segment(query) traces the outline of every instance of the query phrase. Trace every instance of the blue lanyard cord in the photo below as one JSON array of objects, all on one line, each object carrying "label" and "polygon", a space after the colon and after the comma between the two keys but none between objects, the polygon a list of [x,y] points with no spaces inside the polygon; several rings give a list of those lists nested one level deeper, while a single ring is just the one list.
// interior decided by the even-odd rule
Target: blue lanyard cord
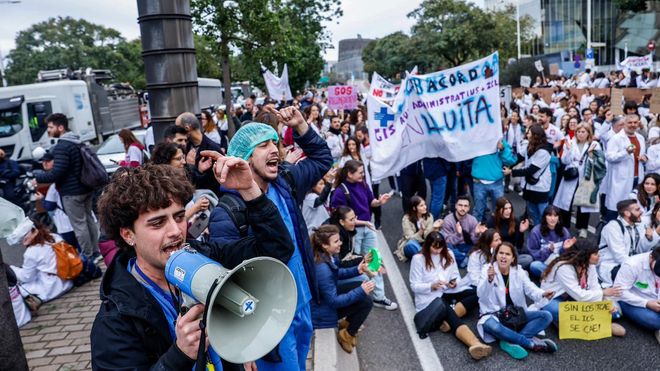
[{"label": "blue lanyard cord", "polygon": [[136,261],[132,260],[133,266],[135,270],[145,282],[147,284],[152,288],[165,300],[176,310],[177,306],[174,301],[174,297],[170,291],[170,295],[164,292],[164,290],[143,273]]}]

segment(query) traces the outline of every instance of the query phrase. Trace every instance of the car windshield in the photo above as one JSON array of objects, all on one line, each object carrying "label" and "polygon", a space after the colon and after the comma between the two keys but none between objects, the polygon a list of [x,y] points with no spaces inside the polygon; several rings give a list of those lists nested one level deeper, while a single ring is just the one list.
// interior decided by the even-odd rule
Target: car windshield
[{"label": "car windshield", "polygon": [[22,123],[21,106],[19,105],[13,108],[2,110],[0,110],[0,137],[7,137],[15,134],[20,131],[22,127]]},{"label": "car windshield", "polygon": [[[103,143],[98,149],[96,153],[99,155],[112,154],[117,153],[121,153],[125,152],[123,144],[117,134],[115,134],[106,139]],[[134,133],[139,141],[142,143],[144,139],[144,133]]]}]

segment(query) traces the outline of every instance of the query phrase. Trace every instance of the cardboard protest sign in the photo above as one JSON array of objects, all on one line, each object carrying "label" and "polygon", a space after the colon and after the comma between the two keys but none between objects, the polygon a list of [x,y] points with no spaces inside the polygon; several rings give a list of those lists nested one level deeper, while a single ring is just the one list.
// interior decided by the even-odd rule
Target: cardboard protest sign
[{"label": "cardboard protest sign", "polygon": [[374,72],[372,78],[369,94],[381,99],[386,100],[390,100],[394,98],[396,94],[395,90],[394,85],[387,80],[376,72]]},{"label": "cardboard protest sign", "polygon": [[650,101],[650,112],[656,114],[660,113],[660,89],[655,88],[657,89],[653,89],[652,95]]},{"label": "cardboard protest sign", "polygon": [[520,86],[523,87],[527,87],[527,88],[531,87],[532,80],[530,76],[521,75],[520,78]]},{"label": "cardboard protest sign", "polygon": [[544,67],[541,60],[538,60],[534,62],[535,67],[539,72],[544,71]]},{"label": "cardboard protest sign", "polygon": [[328,107],[334,110],[341,109],[353,109],[357,108],[357,90],[354,86],[340,85],[335,86],[330,86],[328,89]]},{"label": "cardboard protest sign", "polygon": [[367,98],[369,135],[372,148],[371,173],[375,181],[396,173],[404,167],[425,157],[442,157],[449,161],[456,162],[495,152],[498,140],[502,137],[500,110],[499,61],[497,52],[487,57],[465,65],[425,75],[409,76],[404,80],[392,106],[386,104],[371,96]]},{"label": "cardboard protest sign", "polygon": [[549,65],[550,74],[553,75],[559,75],[559,66],[557,63],[553,63]]},{"label": "cardboard protest sign", "polygon": [[617,89],[613,88],[611,91],[611,100],[610,98],[611,106],[611,110],[614,115],[623,115],[623,107],[622,109],[624,95],[623,97],[623,89]]},{"label": "cardboard protest sign", "polygon": [[560,339],[571,339],[594,340],[611,337],[611,316],[612,302],[608,301],[594,302],[574,302],[568,301],[559,303],[559,335]]}]

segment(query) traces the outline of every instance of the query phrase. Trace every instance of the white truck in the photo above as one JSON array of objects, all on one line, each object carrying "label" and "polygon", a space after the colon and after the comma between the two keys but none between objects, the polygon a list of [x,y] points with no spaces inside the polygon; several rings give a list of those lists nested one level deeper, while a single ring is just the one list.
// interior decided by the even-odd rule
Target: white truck
[{"label": "white truck", "polygon": [[37,83],[0,88],[0,146],[11,159],[20,161],[32,160],[32,150],[37,147],[50,148],[56,141],[47,136],[47,123],[43,120],[52,113],[63,113],[68,117],[70,130],[80,135],[82,142],[100,142],[106,137],[126,127],[133,128],[141,126],[139,99],[131,88],[124,85],[106,86],[99,83],[112,78],[108,70],[87,70],[72,73],[68,70],[40,71]]}]

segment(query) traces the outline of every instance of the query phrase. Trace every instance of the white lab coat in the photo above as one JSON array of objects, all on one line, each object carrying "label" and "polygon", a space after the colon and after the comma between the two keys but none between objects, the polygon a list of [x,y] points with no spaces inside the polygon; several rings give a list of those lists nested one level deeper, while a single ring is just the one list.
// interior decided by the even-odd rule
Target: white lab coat
[{"label": "white lab coat", "polygon": [[[421,254],[414,255],[411,261],[409,277],[410,286],[415,296],[415,303],[416,311],[418,312],[426,308],[434,299],[442,297],[444,293],[454,293],[463,291],[469,288],[461,285],[461,277],[453,253],[449,251],[453,261],[447,268],[443,268],[441,260],[439,255],[431,255],[435,267],[431,269],[427,269],[425,263],[425,257]],[[448,281],[456,279],[457,287],[450,289],[445,287],[432,291],[431,287],[433,283],[439,280]]]},{"label": "white lab coat", "polygon": [[554,291],[553,299],[561,296],[565,293],[569,295],[574,301],[594,302],[603,300],[603,292],[598,280],[597,270],[595,265],[589,265],[587,276],[587,287],[583,289],[580,285],[580,281],[574,266],[563,262],[560,262],[554,266],[550,273],[541,283],[541,289],[544,291]]},{"label": "white lab coat", "polygon": [[660,143],[652,145],[647,149],[647,153],[648,160],[646,164],[646,174],[655,173],[660,175]]},{"label": "white lab coat", "polygon": [[656,291],[656,285],[660,285],[660,280],[651,269],[650,264],[650,252],[636,255],[628,259],[621,267],[618,273],[614,285],[622,288],[622,294],[619,300],[627,303],[632,306],[645,307],[649,300],[660,300],[660,291]]},{"label": "white lab coat", "polygon": [[[505,283],[499,269],[498,264],[493,264],[496,274],[492,282],[488,282],[488,269],[490,265],[485,265],[482,270],[481,277],[477,289],[477,294],[479,298],[480,318],[477,324],[477,328],[480,336],[487,343],[497,340],[489,334],[486,334],[483,329],[483,325],[488,319],[493,318],[498,320],[495,312],[506,307],[506,300]],[[527,272],[520,266],[511,266],[509,274],[509,294],[514,305],[528,309],[526,297],[537,303],[536,307],[542,307],[546,305],[548,300],[543,297],[543,291],[530,280]]]},{"label": "white lab coat", "polygon": [[[616,210],[616,204],[620,201],[626,199],[629,195],[633,188],[634,176],[634,153],[628,153],[627,149],[631,144],[629,139],[624,130],[621,130],[610,139],[607,143],[607,150],[605,153],[608,175],[607,179],[605,207],[610,210]],[[646,147],[644,139],[640,134],[634,133],[640,144],[640,156],[646,153]],[[643,178],[644,174],[643,163],[640,160],[638,168],[638,177],[640,184]]]},{"label": "white lab coat", "polygon": [[[581,160],[584,154],[588,152],[589,148],[594,148],[594,150],[600,150],[600,144],[594,140],[589,144],[585,143],[581,151],[578,145],[575,137],[570,142],[570,149],[564,143],[561,161],[567,168],[577,168],[579,175],[577,179],[567,180],[562,178],[556,193],[553,203],[558,208],[566,211],[570,211],[575,192],[579,183],[584,180],[584,172],[589,157],[587,154],[582,162]],[[582,213],[594,213],[599,212],[599,208],[588,208],[582,207]]]},{"label": "white lab coat", "polygon": [[481,272],[484,266],[489,263],[484,255],[479,251],[474,251],[468,256],[467,274],[462,281],[463,286],[477,286],[481,278]]},{"label": "white lab coat", "polygon": [[338,161],[342,154],[344,147],[344,143],[342,140],[341,136],[330,132],[326,133],[326,141],[327,145],[331,151],[331,155],[334,161]]},{"label": "white lab coat", "polygon": [[[10,266],[17,277],[21,292],[24,297],[30,294],[36,295],[44,302],[54,299],[73,287],[72,281],[60,279],[57,275],[56,260],[55,254],[50,244],[43,244],[41,245],[33,245],[27,248],[24,254],[24,261],[22,267]],[[56,241],[62,240],[58,235]]]},{"label": "white lab coat", "polygon": [[[611,221],[604,226],[602,230],[599,245],[600,249],[600,259],[598,267],[598,273],[605,286],[611,286],[612,282],[611,276],[611,272],[613,268],[624,263],[633,253],[632,244],[636,239],[634,229],[632,235],[628,230],[629,224],[620,217],[616,219],[623,224],[624,233],[622,235],[620,226],[615,219]],[[660,237],[654,229],[651,241],[645,237],[645,226],[641,223],[636,223],[633,227],[639,235],[639,242],[637,248],[638,253],[650,251],[660,240]]]}]

